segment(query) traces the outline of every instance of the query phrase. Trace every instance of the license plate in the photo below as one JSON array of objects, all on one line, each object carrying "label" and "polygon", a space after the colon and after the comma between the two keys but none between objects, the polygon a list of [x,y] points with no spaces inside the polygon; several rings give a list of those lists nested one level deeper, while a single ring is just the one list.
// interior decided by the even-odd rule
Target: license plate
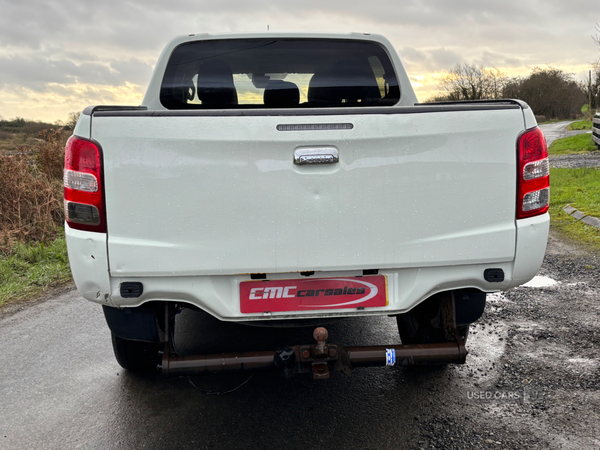
[{"label": "license plate", "polygon": [[387,306],[388,302],[387,291],[387,278],[383,275],[373,275],[373,276],[282,280],[246,281],[240,283],[240,305],[242,313],[254,313],[296,311],[315,311],[320,310],[377,307]]}]

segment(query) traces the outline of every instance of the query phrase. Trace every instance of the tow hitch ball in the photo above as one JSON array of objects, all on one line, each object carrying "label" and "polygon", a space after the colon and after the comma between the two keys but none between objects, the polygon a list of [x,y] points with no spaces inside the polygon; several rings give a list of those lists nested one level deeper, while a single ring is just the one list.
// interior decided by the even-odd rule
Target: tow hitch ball
[{"label": "tow hitch ball", "polygon": [[313,334],[316,344],[285,347],[273,351],[232,353],[226,354],[177,356],[169,342],[165,342],[165,350],[162,354],[162,364],[158,366],[164,376],[180,376],[248,371],[256,372],[260,371],[283,372],[286,377],[301,373],[312,373],[313,378],[319,380],[328,379],[331,371],[341,371],[349,375],[352,369],[357,367],[456,363],[464,364],[467,352],[464,343],[458,333],[454,333],[457,342],[420,345],[403,345],[364,347],[346,347],[340,344],[327,344],[328,332],[323,326],[315,329]]},{"label": "tow hitch ball", "polygon": [[[277,350],[274,360],[275,365],[282,369],[287,376],[296,373],[301,373],[312,372],[314,379],[320,380],[329,378],[330,374],[330,368],[333,370],[340,370],[350,374],[350,367],[348,363],[345,367],[340,356],[340,346],[336,344],[327,344],[328,332],[324,327],[318,327],[313,331],[313,336],[316,341],[316,345],[298,346],[297,351],[293,348],[286,348]],[[295,357],[291,364],[289,358],[287,364],[282,365],[279,361],[280,359],[279,354],[289,354],[291,350]],[[294,365],[297,360],[298,364]]]}]

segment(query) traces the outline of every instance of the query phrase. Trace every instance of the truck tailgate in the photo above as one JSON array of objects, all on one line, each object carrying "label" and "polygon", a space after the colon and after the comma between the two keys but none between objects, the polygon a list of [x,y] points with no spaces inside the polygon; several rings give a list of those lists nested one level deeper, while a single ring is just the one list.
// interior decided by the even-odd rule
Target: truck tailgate
[{"label": "truck tailgate", "polygon": [[[438,266],[513,261],[515,250],[516,140],[524,125],[520,109],[500,108],[491,110],[439,111],[404,114],[282,115],[170,114],[133,113],[122,115],[96,113],[92,120],[92,137],[100,143],[103,152],[110,275],[115,276],[156,276],[260,273]],[[335,147],[339,152],[338,164],[296,165],[292,159],[296,148]],[[322,124],[351,124],[332,130]],[[278,130],[278,125],[294,125]]]}]

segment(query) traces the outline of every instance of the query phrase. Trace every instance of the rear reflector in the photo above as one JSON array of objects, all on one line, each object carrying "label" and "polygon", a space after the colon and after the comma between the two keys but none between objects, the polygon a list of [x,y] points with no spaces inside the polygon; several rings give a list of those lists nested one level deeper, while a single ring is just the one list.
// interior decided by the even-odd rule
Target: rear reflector
[{"label": "rear reflector", "polygon": [[516,218],[521,219],[535,216],[543,214],[547,212],[549,207],[549,169],[548,152],[545,138],[541,130],[537,127],[526,131],[518,138],[518,193]]},{"label": "rear reflector", "polygon": [[489,282],[503,282],[505,278],[505,275],[503,270],[498,268],[489,268],[491,269],[486,269],[484,272],[484,279]]},{"label": "rear reflector", "polygon": [[64,185],[64,198],[65,218],[70,228],[98,232],[106,232],[105,208],[102,185],[102,167],[101,148],[97,143],[80,137],[72,136],[67,143],[65,151],[65,162],[63,179]]},{"label": "rear reflector", "polygon": [[95,206],[79,203],[71,202],[66,200],[64,201],[65,211],[65,216],[69,222],[73,223],[91,225],[96,226],[100,224],[100,215],[98,210]]},{"label": "rear reflector", "polygon": [[121,297],[126,298],[136,298],[140,297],[143,292],[143,286],[141,282],[123,282],[120,286],[120,293]]}]

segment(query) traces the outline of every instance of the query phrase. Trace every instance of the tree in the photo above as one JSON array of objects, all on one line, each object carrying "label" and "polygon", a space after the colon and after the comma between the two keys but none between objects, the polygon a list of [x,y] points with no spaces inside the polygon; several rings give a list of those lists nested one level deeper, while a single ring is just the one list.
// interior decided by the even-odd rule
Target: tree
[{"label": "tree", "polygon": [[[582,89],[591,102],[590,106],[592,109],[596,109],[600,108],[600,58],[591,64],[592,68],[592,72],[591,83],[589,79],[585,82],[581,84]],[[593,40],[600,50],[600,34],[592,35]],[[600,27],[600,23],[595,23],[595,30],[600,33]]]},{"label": "tree", "polygon": [[585,101],[591,100],[591,108],[596,109],[600,108],[600,58],[597,61],[591,64],[591,82],[587,76],[585,80],[579,82],[579,85],[587,100]]},{"label": "tree", "polygon": [[504,97],[520,99],[528,103],[536,115],[543,115],[549,118],[569,119],[574,114],[579,114],[582,106],[587,100],[579,84],[572,79],[572,75],[561,70],[550,67],[544,68],[535,67],[528,77],[512,79],[505,87],[503,92]]},{"label": "tree", "polygon": [[496,68],[488,68],[465,64],[458,64],[448,73],[444,76],[440,82],[440,88],[447,92],[434,100],[446,100],[450,101],[488,99],[497,99],[502,97],[503,88],[508,81],[507,75],[503,72]]},{"label": "tree", "polygon": [[68,114],[68,118],[65,125],[70,129],[72,130],[74,129],[81,114],[81,112],[71,112]]}]

